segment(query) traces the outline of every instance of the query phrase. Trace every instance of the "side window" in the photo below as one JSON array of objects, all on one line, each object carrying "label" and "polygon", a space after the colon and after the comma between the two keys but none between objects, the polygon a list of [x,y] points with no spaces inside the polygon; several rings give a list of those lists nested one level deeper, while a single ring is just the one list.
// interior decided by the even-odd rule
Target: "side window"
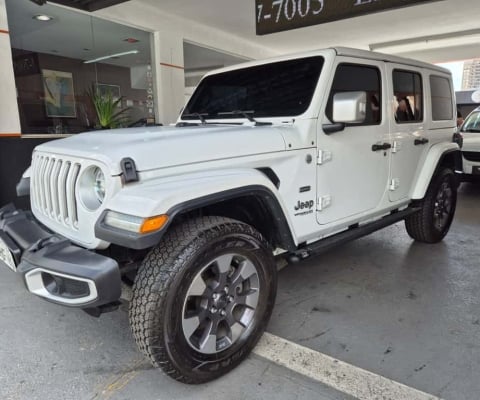
[{"label": "side window", "polygon": [[347,124],[350,126],[355,126],[376,125],[381,123],[381,116],[382,112],[381,107],[382,102],[381,95],[381,75],[379,69],[372,66],[352,64],[339,64],[337,68],[326,108],[326,115],[329,120],[333,122],[333,98],[335,94],[343,92],[362,91],[366,92],[367,96],[366,117],[364,123],[354,124]]},{"label": "side window", "polygon": [[449,120],[453,119],[453,109],[452,94],[449,80],[446,78],[438,76],[430,76],[431,95],[432,107],[432,118],[434,121]]},{"label": "side window", "polygon": [[413,123],[423,121],[423,96],[422,79],[420,74],[415,72],[400,70],[393,70],[394,110],[394,115],[397,123]]}]

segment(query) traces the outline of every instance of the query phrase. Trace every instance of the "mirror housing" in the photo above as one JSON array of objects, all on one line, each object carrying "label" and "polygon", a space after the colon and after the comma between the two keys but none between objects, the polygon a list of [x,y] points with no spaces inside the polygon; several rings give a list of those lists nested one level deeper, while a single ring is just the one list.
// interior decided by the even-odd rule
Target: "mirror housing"
[{"label": "mirror housing", "polygon": [[357,91],[355,92],[344,92],[335,94],[333,100],[333,121],[336,123],[360,123],[364,122],[366,117],[367,95],[365,91]]}]

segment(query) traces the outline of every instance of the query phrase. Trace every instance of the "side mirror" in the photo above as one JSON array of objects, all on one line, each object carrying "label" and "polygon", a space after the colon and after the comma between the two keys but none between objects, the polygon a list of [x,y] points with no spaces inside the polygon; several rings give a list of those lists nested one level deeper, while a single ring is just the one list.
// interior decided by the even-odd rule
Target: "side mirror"
[{"label": "side mirror", "polygon": [[366,115],[367,96],[365,91],[359,91],[357,92],[347,92],[335,94],[333,100],[333,121],[336,123],[361,123],[365,121]]}]

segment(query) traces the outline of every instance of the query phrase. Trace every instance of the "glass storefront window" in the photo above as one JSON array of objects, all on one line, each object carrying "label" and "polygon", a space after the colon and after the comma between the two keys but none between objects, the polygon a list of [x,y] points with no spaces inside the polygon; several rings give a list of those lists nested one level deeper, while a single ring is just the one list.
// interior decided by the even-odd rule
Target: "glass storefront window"
[{"label": "glass storefront window", "polygon": [[22,130],[23,134],[64,134],[77,133],[96,129],[146,125],[155,124],[155,112],[152,65],[151,60],[151,33],[108,21],[69,9],[49,4],[41,6],[28,1],[6,0],[18,103]]}]

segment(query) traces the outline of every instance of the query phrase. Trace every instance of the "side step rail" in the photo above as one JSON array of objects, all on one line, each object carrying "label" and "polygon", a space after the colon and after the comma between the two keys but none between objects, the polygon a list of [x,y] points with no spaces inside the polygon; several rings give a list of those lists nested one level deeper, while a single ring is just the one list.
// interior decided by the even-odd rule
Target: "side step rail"
[{"label": "side step rail", "polygon": [[312,255],[321,253],[329,250],[335,247],[370,234],[374,232],[404,219],[408,216],[419,211],[421,209],[419,208],[410,207],[401,211],[393,211],[388,215],[372,222],[360,226],[355,225],[346,230],[336,234],[309,244],[289,254],[288,258],[290,262],[297,262]]}]

